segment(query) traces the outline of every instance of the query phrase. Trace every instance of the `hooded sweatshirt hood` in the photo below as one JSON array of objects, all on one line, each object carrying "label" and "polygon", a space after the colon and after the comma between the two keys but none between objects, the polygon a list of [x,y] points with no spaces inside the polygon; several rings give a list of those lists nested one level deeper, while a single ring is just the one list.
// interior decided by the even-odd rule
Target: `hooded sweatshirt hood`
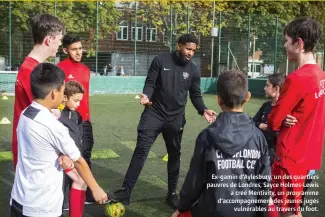
[{"label": "hooded sweatshirt hood", "polygon": [[220,150],[225,157],[231,157],[244,148],[252,137],[254,132],[255,126],[253,121],[247,114],[239,112],[223,112],[218,115],[216,122],[211,125],[207,130],[209,140],[211,145],[214,145],[214,148]]}]

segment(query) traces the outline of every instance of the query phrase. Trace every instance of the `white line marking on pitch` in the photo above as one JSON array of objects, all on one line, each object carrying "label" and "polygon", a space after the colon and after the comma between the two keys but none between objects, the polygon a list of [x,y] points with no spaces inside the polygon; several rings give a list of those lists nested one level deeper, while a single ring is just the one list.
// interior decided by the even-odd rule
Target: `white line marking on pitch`
[{"label": "white line marking on pitch", "polygon": [[11,187],[12,187],[12,184],[14,183],[12,183],[8,180],[0,176],[0,181],[4,182],[6,184]]}]

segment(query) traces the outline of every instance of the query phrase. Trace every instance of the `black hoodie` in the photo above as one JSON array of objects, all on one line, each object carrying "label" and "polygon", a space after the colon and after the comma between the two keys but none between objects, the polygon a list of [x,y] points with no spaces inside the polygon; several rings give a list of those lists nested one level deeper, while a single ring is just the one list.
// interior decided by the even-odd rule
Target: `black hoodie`
[{"label": "black hoodie", "polygon": [[178,209],[181,213],[191,209],[193,217],[246,217],[267,216],[267,208],[270,195],[270,167],[267,143],[262,133],[256,128],[254,123],[248,115],[243,113],[227,112],[223,112],[218,115],[216,122],[212,124],[201,132],[196,141],[195,150],[191,161],[190,168],[185,179],[180,195],[180,203]]},{"label": "black hoodie", "polygon": [[82,141],[82,131],[83,127],[82,118],[79,112],[77,111],[73,111],[66,107],[62,110],[59,120],[64,126],[68,128],[70,136],[75,142],[76,145],[81,153],[83,152]]}]

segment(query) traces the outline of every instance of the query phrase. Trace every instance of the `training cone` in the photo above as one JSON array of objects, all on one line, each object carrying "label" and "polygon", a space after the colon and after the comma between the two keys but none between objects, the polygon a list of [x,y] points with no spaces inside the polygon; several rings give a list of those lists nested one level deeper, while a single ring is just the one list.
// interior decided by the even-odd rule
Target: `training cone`
[{"label": "training cone", "polygon": [[115,203],[111,202],[106,205],[105,206],[105,216],[110,217],[120,217],[124,216],[125,212],[125,208],[123,204],[119,202]]},{"label": "training cone", "polygon": [[137,95],[136,94],[135,99],[139,99],[140,97],[141,96]]},{"label": "training cone", "polygon": [[11,124],[11,122],[5,117],[1,119],[0,124]]},{"label": "training cone", "polygon": [[8,94],[6,91],[2,90],[0,91],[2,96],[7,96]]},{"label": "training cone", "polygon": [[2,100],[8,100],[8,97],[4,95],[2,98]]},{"label": "training cone", "polygon": [[167,154],[163,157],[163,161],[169,162],[168,161],[168,154]]}]

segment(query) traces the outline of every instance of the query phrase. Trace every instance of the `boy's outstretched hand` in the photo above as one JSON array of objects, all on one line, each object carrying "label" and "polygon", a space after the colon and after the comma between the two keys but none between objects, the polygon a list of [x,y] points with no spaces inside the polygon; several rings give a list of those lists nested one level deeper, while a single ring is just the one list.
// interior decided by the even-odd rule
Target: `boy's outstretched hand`
[{"label": "boy's outstretched hand", "polygon": [[104,192],[102,188],[98,186],[96,189],[92,190],[92,193],[95,201],[99,204],[105,204],[107,202],[108,198],[107,193]]},{"label": "boy's outstretched hand", "polygon": [[212,123],[216,120],[217,116],[217,113],[215,111],[206,109],[204,111],[203,117],[204,115],[204,117],[207,121],[208,123]]}]

